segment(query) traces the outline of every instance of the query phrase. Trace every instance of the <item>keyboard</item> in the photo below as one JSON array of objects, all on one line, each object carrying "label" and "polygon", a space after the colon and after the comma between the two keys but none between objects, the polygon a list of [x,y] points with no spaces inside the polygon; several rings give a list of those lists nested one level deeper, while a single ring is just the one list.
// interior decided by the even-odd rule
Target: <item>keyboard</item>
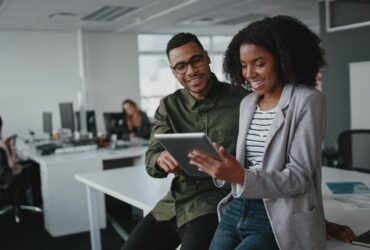
[{"label": "keyboard", "polygon": [[90,139],[83,139],[81,140],[73,140],[64,142],[65,146],[80,146],[91,145],[95,144],[94,140]]},{"label": "keyboard", "polygon": [[69,146],[58,148],[55,150],[55,154],[60,154],[69,153],[80,152],[96,150],[97,149],[97,145],[95,144],[91,144],[89,145],[73,146]]},{"label": "keyboard", "polygon": [[61,146],[54,143],[48,143],[46,144],[37,145],[36,147],[36,150],[39,151],[41,155],[47,155],[52,154],[54,153],[56,149],[60,148]]}]

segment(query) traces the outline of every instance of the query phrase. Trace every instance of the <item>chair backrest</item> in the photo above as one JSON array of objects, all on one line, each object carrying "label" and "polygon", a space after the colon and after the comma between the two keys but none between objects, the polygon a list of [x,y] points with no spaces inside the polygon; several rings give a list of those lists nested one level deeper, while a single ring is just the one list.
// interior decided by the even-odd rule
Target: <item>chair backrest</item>
[{"label": "chair backrest", "polygon": [[370,129],[359,129],[357,130],[347,130],[340,133],[338,140],[338,146],[340,157],[342,157],[343,165],[344,168],[362,171],[366,172],[370,172]]},{"label": "chair backrest", "polygon": [[8,163],[7,159],[6,154],[3,148],[0,148],[0,188],[4,189],[12,182],[13,176],[13,175],[9,166]]}]

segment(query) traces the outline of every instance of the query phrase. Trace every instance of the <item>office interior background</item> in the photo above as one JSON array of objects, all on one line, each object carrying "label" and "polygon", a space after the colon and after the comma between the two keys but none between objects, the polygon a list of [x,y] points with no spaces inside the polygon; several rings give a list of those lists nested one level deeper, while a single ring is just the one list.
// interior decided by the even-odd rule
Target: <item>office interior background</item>
[{"label": "office interior background", "polygon": [[[85,0],[73,1],[54,1],[40,0],[28,1],[14,0],[10,1],[2,0],[0,12],[0,112],[4,120],[4,135],[16,133],[21,137],[27,137],[29,130],[35,131],[37,136],[42,136],[42,111],[50,111],[53,115],[53,130],[60,128],[58,102],[73,102],[74,108],[78,110],[81,103],[78,96],[82,92],[82,102],[87,110],[95,110],[96,114],[98,131],[105,132],[102,112],[119,111],[121,101],[126,98],[134,99],[152,117],[160,98],[179,87],[171,74],[164,50],[166,43],[171,35],[181,31],[188,31],[199,35],[211,55],[213,69],[219,77],[223,78],[221,69],[222,55],[231,36],[252,20],[266,16],[280,14],[295,15],[321,36],[327,55],[328,67],[323,70],[324,91],[327,97],[328,109],[328,120],[326,145],[333,146],[341,130],[357,127],[370,127],[370,118],[362,113],[361,109],[351,109],[351,103],[360,97],[351,98],[350,63],[370,61],[370,26],[355,27],[332,32],[327,31],[325,16],[325,1],[285,0],[277,2],[270,0],[249,1],[241,0],[200,0],[178,1],[167,0],[153,1],[146,0],[134,1],[89,1]],[[340,27],[349,24],[369,22],[369,1],[330,1],[330,21],[332,27]],[[107,14],[108,7],[114,9],[116,15],[111,15],[109,20],[104,20],[104,10]],[[364,93],[364,98],[359,105],[366,107],[367,99],[362,88],[358,93]],[[360,119],[360,124],[352,124],[350,119]],[[369,78],[364,78],[367,84]]]},{"label": "office interior background", "polygon": [[75,111],[82,109],[95,111],[98,132],[106,133],[103,117],[104,112],[121,112],[121,102],[127,98],[133,99],[152,118],[160,99],[180,87],[171,72],[165,52],[166,43],[172,35],[178,32],[191,32],[199,36],[212,61],[211,68],[222,81],[222,56],[232,36],[251,21],[268,16],[283,14],[295,16],[306,24],[320,36],[325,50],[328,66],[322,70],[323,82],[323,90],[327,99],[327,123],[325,147],[336,147],[338,135],[344,130],[361,128],[370,129],[369,101],[370,83],[370,0],[338,0],[332,1],[300,0],[117,0],[0,0],[0,114],[3,119],[3,136],[17,134],[19,139],[30,139],[30,131],[35,132],[36,139],[48,137],[43,131],[43,112],[52,112],[53,131],[57,131],[61,126],[59,103],[72,102]]}]

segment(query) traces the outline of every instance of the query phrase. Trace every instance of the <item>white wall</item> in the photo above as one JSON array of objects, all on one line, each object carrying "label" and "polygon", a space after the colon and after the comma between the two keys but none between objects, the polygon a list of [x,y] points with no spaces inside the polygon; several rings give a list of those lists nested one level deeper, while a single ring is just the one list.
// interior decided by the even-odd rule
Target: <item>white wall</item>
[{"label": "white wall", "polygon": [[351,123],[351,129],[370,129],[370,117],[368,109],[370,106],[370,101],[369,97],[370,89],[370,60],[365,62],[355,62],[349,64],[350,78],[350,89]]},{"label": "white wall", "polygon": [[[60,128],[59,109],[58,102],[74,102],[75,109],[77,109],[77,92],[82,89],[82,83],[78,73],[77,37],[75,32],[46,32],[24,31],[0,31],[0,114],[4,121],[3,132],[4,136],[15,133],[23,137],[28,135],[28,129],[35,130],[38,136],[42,135],[42,111],[53,111],[53,129]],[[97,109],[98,130],[103,131],[101,111],[110,111],[119,110],[122,99],[129,97],[139,101],[137,44],[135,35],[129,35],[102,33],[85,33],[85,50],[86,56],[89,108]]]},{"label": "white wall", "polygon": [[138,63],[137,40],[137,35],[130,35],[99,33],[85,33],[84,38],[85,42],[86,62],[86,70],[88,86],[88,104],[90,108],[94,109],[98,118],[98,129],[105,131],[102,116],[102,112],[117,112],[121,111],[121,104],[124,99],[130,98],[140,103]]}]

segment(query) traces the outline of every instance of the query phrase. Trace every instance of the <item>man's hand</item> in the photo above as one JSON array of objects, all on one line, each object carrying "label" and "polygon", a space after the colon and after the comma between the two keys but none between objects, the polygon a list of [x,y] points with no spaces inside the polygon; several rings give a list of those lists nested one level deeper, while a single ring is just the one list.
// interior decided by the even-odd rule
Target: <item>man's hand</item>
[{"label": "man's hand", "polygon": [[180,171],[181,169],[177,161],[172,157],[168,151],[165,151],[161,152],[157,159],[157,163],[158,167],[167,173],[174,173]]}]

